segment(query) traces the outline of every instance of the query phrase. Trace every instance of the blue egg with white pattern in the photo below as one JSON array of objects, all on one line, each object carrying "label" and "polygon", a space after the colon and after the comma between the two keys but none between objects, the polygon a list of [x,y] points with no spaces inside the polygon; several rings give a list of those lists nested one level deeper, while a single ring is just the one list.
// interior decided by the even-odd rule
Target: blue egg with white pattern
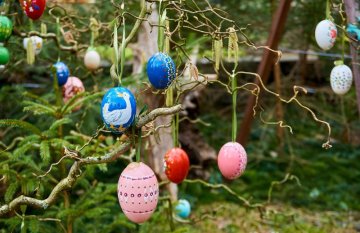
[{"label": "blue egg with white pattern", "polygon": [[149,59],[147,66],[147,74],[150,82],[154,88],[159,89],[164,89],[168,87],[175,78],[176,76],[176,67],[174,62],[171,57],[166,54],[160,52],[155,54]]},{"label": "blue egg with white pattern", "polygon": [[127,130],[126,129],[130,127],[134,121],[136,113],[136,101],[134,95],[127,88],[121,87],[116,87],[108,90],[104,96],[102,100],[101,107],[101,116],[103,121],[108,129],[114,133],[120,134]]},{"label": "blue egg with white pattern", "polygon": [[182,218],[188,218],[190,216],[191,210],[191,206],[189,202],[185,199],[180,199],[177,204],[175,208],[176,215]]},{"label": "blue egg with white pattern", "polygon": [[58,81],[58,85],[60,86],[63,86],[67,81],[70,74],[69,70],[67,66],[67,65],[62,62],[58,62],[53,65],[56,69],[56,73]]}]

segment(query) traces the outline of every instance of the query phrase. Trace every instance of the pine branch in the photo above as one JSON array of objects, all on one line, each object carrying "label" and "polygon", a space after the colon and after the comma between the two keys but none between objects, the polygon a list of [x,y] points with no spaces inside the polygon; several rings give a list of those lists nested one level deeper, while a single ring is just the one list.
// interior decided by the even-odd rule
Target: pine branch
[{"label": "pine branch", "polygon": [[[99,157],[95,156],[88,157],[84,158],[80,158],[77,152],[72,151],[68,153],[76,154],[78,158],[72,165],[68,174],[66,178],[62,179],[53,189],[49,196],[45,199],[41,200],[31,197],[25,196],[20,196],[14,199],[8,204],[6,204],[0,207],[0,217],[1,217],[11,212],[17,208],[21,205],[27,205],[32,206],[37,208],[46,209],[56,201],[58,196],[64,191],[72,188],[74,185],[77,179],[81,174],[81,167],[84,166],[94,164],[101,164],[113,162],[117,159],[131,147],[131,141],[132,140],[128,139],[119,146],[109,153]],[[137,128],[140,128],[152,121],[158,116],[174,114],[182,110],[181,105],[177,105],[169,108],[159,108],[152,111],[146,115],[142,116],[138,121],[136,125]]]},{"label": "pine branch", "polygon": [[3,126],[13,127],[17,127],[21,128],[26,129],[37,135],[41,135],[42,134],[40,129],[39,129],[35,126],[27,122],[21,120],[11,119],[3,119],[1,120],[0,121],[0,127]]}]

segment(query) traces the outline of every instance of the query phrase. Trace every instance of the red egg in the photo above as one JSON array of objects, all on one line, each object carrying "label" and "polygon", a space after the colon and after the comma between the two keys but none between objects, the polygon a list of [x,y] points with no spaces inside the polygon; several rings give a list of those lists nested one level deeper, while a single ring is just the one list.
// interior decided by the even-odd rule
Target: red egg
[{"label": "red egg", "polygon": [[182,182],[186,177],[188,173],[190,164],[188,156],[185,151],[180,148],[174,148],[170,150],[165,154],[164,159],[165,173],[169,180],[172,182],[177,184]]},{"label": "red egg", "polygon": [[46,4],[46,0],[20,0],[20,5],[21,3],[22,8],[27,16],[32,19],[35,20],[39,19],[42,15],[45,9]]},{"label": "red egg", "polygon": [[218,155],[218,166],[222,175],[228,179],[232,180],[237,178],[242,175],[245,170],[247,162],[247,155],[245,150],[242,145],[236,142],[229,142],[224,145],[221,149]]}]

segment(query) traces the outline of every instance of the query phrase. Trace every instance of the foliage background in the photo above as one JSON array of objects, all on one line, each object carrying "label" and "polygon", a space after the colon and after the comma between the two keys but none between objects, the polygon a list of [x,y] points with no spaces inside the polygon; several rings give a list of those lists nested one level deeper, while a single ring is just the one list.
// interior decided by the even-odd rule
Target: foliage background
[{"label": "foliage background", "polygon": [[[321,77],[308,79],[302,84],[316,88],[316,93],[300,97],[307,105],[316,110],[319,116],[330,122],[333,128],[333,149],[325,151],[320,146],[326,131],[311,120],[310,116],[291,105],[284,106],[286,122],[294,128],[294,136],[286,132],[282,144],[277,137],[276,127],[264,125],[258,118],[253,128],[250,142],[247,148],[249,161],[246,173],[239,179],[231,183],[222,179],[214,160],[207,168],[212,174],[207,181],[214,184],[224,182],[238,193],[254,202],[265,203],[268,198],[268,190],[274,180],[282,180],[287,172],[299,178],[301,186],[293,180],[281,185],[274,185],[271,204],[262,219],[256,210],[243,208],[237,199],[220,189],[213,190],[198,184],[180,184],[180,197],[190,200],[193,210],[191,224],[176,223],[177,232],[209,232],[215,229],[219,232],[247,232],[251,231],[266,232],[351,232],[359,229],[360,189],[360,169],[358,161],[360,155],[359,118],[356,108],[354,89],[342,99],[329,92],[328,77],[334,59],[322,58],[316,65],[322,66]],[[1,128],[0,138],[4,148],[14,145],[10,150],[1,150],[0,173],[8,178],[0,184],[0,204],[6,203],[14,197],[23,194],[43,197],[48,195],[55,180],[60,179],[71,163],[67,162],[63,168],[54,168],[54,177],[44,178],[39,190],[34,192],[39,182],[33,174],[41,174],[60,156],[62,144],[73,150],[87,141],[85,135],[92,135],[101,123],[99,112],[100,95],[84,103],[81,111],[66,115],[67,121],[61,123],[63,128],[62,137],[54,124],[56,118],[47,113],[39,113],[39,109],[30,103],[54,102],[49,68],[59,55],[52,40],[45,41],[43,49],[34,66],[26,65],[26,54],[21,45],[23,40],[15,35],[5,44],[11,52],[11,62],[0,75],[0,118],[23,119],[35,125],[43,132],[54,126],[48,133],[48,146],[44,146],[43,139],[17,128]],[[124,159],[108,165],[87,166],[77,184],[70,192],[71,205],[66,209],[61,199],[46,211],[30,209],[12,218],[0,219],[0,232],[60,232],[70,218],[74,225],[74,232],[142,232],[169,231],[166,202],[160,202],[157,211],[149,222],[140,226],[130,223],[121,212],[116,198],[116,187],[118,176],[127,163]],[[211,125],[207,127],[196,125],[205,140],[217,150],[230,139],[231,131],[230,121],[231,115],[231,97],[217,86],[211,84],[199,99],[198,108],[200,118]],[[315,46],[313,33],[315,25],[325,16],[325,1],[294,1],[281,46],[286,48],[320,50]],[[215,0],[211,2],[227,12],[241,25],[247,27],[246,34],[258,45],[266,43],[272,13],[276,7],[277,1],[229,1]],[[91,95],[94,89],[101,90],[112,85],[108,67],[94,74],[87,71],[82,63],[81,54],[61,52],[59,57],[68,64],[73,75],[80,77]],[[73,7],[78,16],[73,22],[76,27],[87,27],[89,15],[110,23],[115,16],[113,6],[98,1],[94,6],[77,5]],[[102,139],[86,148],[84,153],[99,154],[108,151],[119,143],[111,134],[104,134]],[[111,30],[103,30],[96,43],[103,56],[111,58]],[[12,4],[12,11],[19,14],[12,17],[17,30],[22,32],[31,29],[17,2]],[[291,86],[300,80],[299,74],[283,76],[282,93],[286,96],[291,94]],[[264,95],[261,103],[266,109],[265,119],[274,119],[276,101]],[[240,122],[248,94],[240,92],[238,109]],[[82,43],[89,43],[90,32],[81,32],[73,36]],[[56,30],[53,18],[47,14],[43,18],[50,32]],[[126,10],[136,13],[139,9],[136,1],[126,1]],[[204,42],[201,46],[201,56],[211,52],[211,42]],[[258,55],[259,51],[243,48],[242,55]],[[283,71],[293,68],[293,64],[283,64]],[[342,53],[338,45],[331,53]],[[32,27],[39,31],[40,25],[37,21]],[[207,71],[207,66],[198,66],[200,71]],[[131,51],[127,52],[127,59],[132,60]],[[132,84],[130,71],[126,80]],[[133,22],[129,21],[127,25],[129,31]],[[257,68],[254,62],[248,69]],[[195,178],[195,174],[190,172],[190,178]],[[62,221],[47,221],[48,218]],[[188,39],[197,38],[189,34]],[[32,98],[35,93],[40,99]],[[140,80],[147,80],[144,74]],[[274,89],[272,81],[269,87]],[[30,107],[24,113],[24,107]]]}]

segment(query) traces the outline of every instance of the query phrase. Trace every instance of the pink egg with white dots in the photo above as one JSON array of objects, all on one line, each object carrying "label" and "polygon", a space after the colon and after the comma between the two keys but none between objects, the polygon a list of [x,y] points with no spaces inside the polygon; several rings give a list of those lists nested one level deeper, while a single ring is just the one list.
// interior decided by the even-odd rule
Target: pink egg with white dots
[{"label": "pink egg with white dots", "polygon": [[220,171],[225,178],[232,180],[237,178],[242,175],[246,168],[247,160],[247,154],[245,150],[242,145],[236,142],[227,142],[220,150],[218,156],[218,166],[220,170]]},{"label": "pink egg with white dots", "polygon": [[133,162],[128,165],[121,174],[119,178],[118,185],[118,199],[122,210],[129,220],[136,223],[142,223],[148,220],[156,209],[158,200],[159,192],[159,187],[157,179],[152,169],[143,163],[139,163]]}]

